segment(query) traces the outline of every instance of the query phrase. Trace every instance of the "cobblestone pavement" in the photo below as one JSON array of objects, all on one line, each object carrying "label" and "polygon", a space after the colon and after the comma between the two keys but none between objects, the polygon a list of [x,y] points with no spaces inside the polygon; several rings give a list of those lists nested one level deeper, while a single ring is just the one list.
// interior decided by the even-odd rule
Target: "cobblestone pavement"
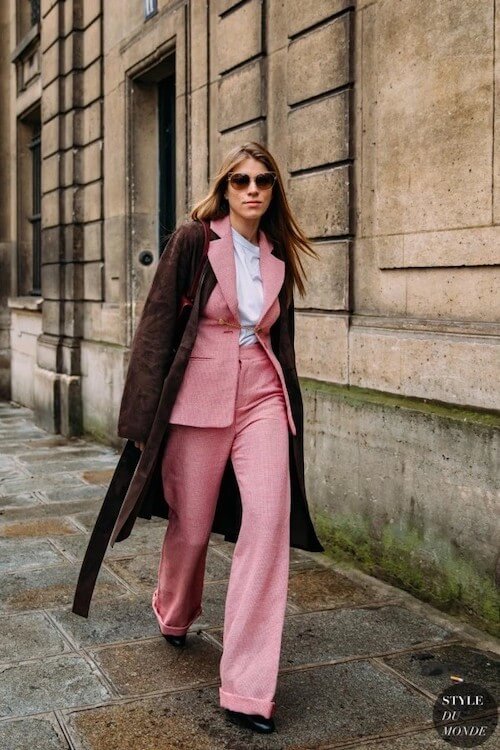
[{"label": "cobblestone pavement", "polygon": [[[446,747],[432,724],[433,703],[453,674],[486,687],[499,698],[499,642],[368,576],[332,562],[325,555],[291,550],[289,594],[276,699],[276,733],[259,735],[227,723],[218,702],[218,665],[221,653],[224,603],[234,545],[213,534],[209,546],[202,616],[191,626],[187,647],[179,652],[160,636],[150,605],[166,520],[138,520],[130,537],[107,552],[88,619],[71,614],[72,598],[82,556],[119,453],[93,442],[50,435],[34,426],[30,410],[0,402],[0,750],[109,750],[193,750],[265,748],[321,748],[352,747],[358,750],[420,750]],[[499,728],[483,747],[500,747]]]}]

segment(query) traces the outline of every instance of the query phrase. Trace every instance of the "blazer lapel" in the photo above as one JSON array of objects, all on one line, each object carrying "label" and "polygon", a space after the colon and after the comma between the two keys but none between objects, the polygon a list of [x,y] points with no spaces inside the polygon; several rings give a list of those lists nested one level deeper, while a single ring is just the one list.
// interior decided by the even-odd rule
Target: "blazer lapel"
[{"label": "blazer lapel", "polygon": [[236,276],[236,268],[234,256],[234,251],[229,217],[226,216],[220,219],[212,219],[210,222],[210,228],[220,237],[209,242],[208,258],[228,306],[236,321],[240,322],[237,299]]},{"label": "blazer lapel", "polygon": [[[227,303],[236,321],[240,322],[238,307],[236,279],[236,269],[230,220],[228,215],[218,219],[210,220],[210,228],[220,237],[209,242],[208,258]],[[262,323],[275,298],[277,297],[283,283],[285,274],[285,262],[272,254],[273,246],[261,228],[259,234],[260,262],[260,268],[263,287],[263,304],[261,317],[256,324]]]}]

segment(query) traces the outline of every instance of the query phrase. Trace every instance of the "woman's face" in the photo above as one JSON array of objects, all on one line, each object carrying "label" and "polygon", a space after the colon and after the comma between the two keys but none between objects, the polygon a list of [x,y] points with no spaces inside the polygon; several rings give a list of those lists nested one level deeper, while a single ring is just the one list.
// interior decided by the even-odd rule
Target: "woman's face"
[{"label": "woman's face", "polygon": [[246,220],[251,219],[260,219],[269,207],[271,201],[274,188],[266,189],[259,189],[256,185],[254,180],[256,175],[270,171],[263,162],[257,160],[249,156],[237,164],[231,171],[233,173],[239,173],[248,174],[251,179],[249,184],[241,190],[234,188],[229,181],[227,181],[224,195],[228,201],[230,209],[233,213]]}]

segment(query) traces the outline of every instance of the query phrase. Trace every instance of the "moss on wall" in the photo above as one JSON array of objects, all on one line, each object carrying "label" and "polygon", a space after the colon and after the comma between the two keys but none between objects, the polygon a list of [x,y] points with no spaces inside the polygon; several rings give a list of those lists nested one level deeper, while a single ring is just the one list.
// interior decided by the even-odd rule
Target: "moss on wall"
[{"label": "moss on wall", "polygon": [[417,530],[400,523],[387,524],[375,538],[368,520],[360,516],[335,514],[335,519],[316,511],[315,524],[327,554],[335,560],[352,563],[367,573],[403,589],[443,611],[448,612],[495,636],[500,636],[500,592],[491,578],[477,570],[472,564],[460,557],[450,544],[426,532],[424,536]]}]

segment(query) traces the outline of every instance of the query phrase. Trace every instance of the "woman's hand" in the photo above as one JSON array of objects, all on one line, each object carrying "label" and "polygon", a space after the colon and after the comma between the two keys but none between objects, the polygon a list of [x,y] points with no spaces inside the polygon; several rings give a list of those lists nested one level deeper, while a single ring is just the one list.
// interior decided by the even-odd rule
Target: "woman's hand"
[{"label": "woman's hand", "polygon": [[146,443],[142,442],[135,441],[135,447],[139,448],[142,452],[144,448]]}]

